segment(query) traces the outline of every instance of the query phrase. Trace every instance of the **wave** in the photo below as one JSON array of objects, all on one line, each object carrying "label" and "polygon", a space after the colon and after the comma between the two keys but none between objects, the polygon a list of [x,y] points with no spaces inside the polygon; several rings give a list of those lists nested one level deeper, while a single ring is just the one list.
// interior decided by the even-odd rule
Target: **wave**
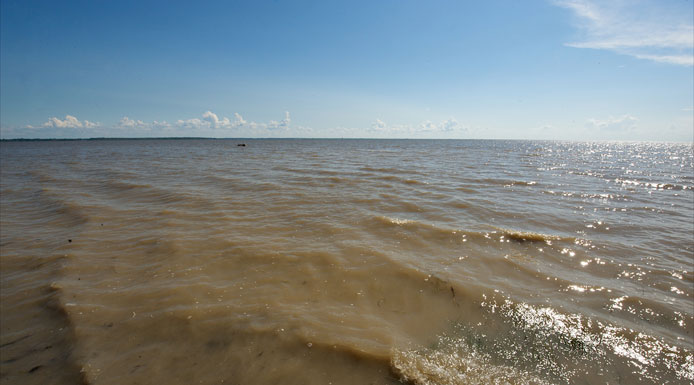
[{"label": "wave", "polygon": [[134,202],[152,204],[189,204],[202,199],[183,192],[179,189],[169,189],[158,187],[145,183],[130,182],[122,180],[107,180],[100,183],[100,186],[96,189],[97,193],[103,193],[110,194],[113,198],[130,202]]},{"label": "wave", "polygon": [[51,282],[60,276],[62,267],[67,257],[60,255],[36,257],[16,256],[4,254],[3,259],[2,288],[2,300],[3,306],[0,318],[3,328],[0,346],[0,353],[2,369],[2,381],[9,383],[64,383],[85,384],[80,366],[76,363],[72,354],[75,341],[74,326],[62,303],[62,293],[59,285]]},{"label": "wave", "polygon": [[618,184],[626,188],[635,187],[641,187],[650,189],[655,190],[675,190],[677,191],[694,189],[694,185],[690,185],[669,183],[663,183],[648,181],[633,180],[631,179],[615,178],[614,183]]},{"label": "wave", "polygon": [[467,231],[444,227],[416,220],[408,219],[394,218],[383,216],[374,216],[375,222],[386,227],[397,227],[409,230],[415,232],[421,232],[421,238],[430,238],[433,234],[435,239],[448,238],[453,241],[460,241],[492,239],[492,235],[497,240],[502,241],[506,239],[519,243],[534,242],[549,244],[553,241],[561,241],[570,243],[574,243],[578,240],[574,237],[545,234],[537,232],[513,230],[494,227],[494,230],[484,232],[478,231]]},{"label": "wave", "polygon": [[[530,384],[573,383],[580,378],[590,383],[601,382],[677,383],[694,380],[694,356],[690,350],[666,343],[654,337],[578,314],[562,313],[550,307],[517,303],[497,295],[477,297],[476,293],[435,276],[401,266],[385,265],[382,269],[405,279],[399,286],[405,298],[423,290],[444,301],[458,317],[449,318],[451,327],[426,346],[394,344],[390,351],[364,347],[373,346],[367,330],[340,325],[339,316],[330,328],[327,323],[316,324],[310,311],[295,313],[296,321],[288,323],[243,321],[244,317],[229,319],[219,307],[163,309],[153,313],[134,313],[116,322],[80,327],[78,361],[87,381],[96,383],[109,374],[131,372],[124,378],[164,381],[174,378],[228,378],[215,363],[225,362],[245,370],[236,374],[239,383],[279,381],[262,371],[263,367],[274,367],[283,378],[287,376],[313,383],[340,375],[348,375],[344,368],[358,368],[356,375],[362,381],[378,383],[387,372],[395,379],[415,384],[440,385],[505,383]],[[398,319],[423,316],[411,310],[396,311],[400,305],[391,298],[376,301],[375,306],[390,311]],[[297,356],[310,359],[320,369],[331,368],[331,373],[322,375],[302,366],[301,372],[293,372],[291,358]],[[121,335],[148,334],[147,341],[113,344],[111,328]],[[94,306],[63,302],[64,313],[71,317],[88,312]],[[175,357],[205,357],[193,367],[177,368]],[[168,353],[159,359],[150,356],[164,348]],[[210,285],[196,291],[215,290]],[[377,325],[370,325],[372,331],[381,330]],[[96,345],[103,354],[93,354]],[[136,357],[149,356],[144,363]],[[236,307],[236,312],[247,311]]]},{"label": "wave", "polygon": [[539,183],[536,181],[529,181],[508,179],[488,178],[484,178],[476,181],[477,184],[484,186],[502,186],[506,187],[519,186],[534,186]]},{"label": "wave", "polygon": [[563,237],[533,232],[522,231],[508,230],[501,229],[501,238],[507,238],[513,241],[520,242],[542,242],[547,243],[556,240],[562,240],[568,242],[574,242],[576,238],[568,237]]},{"label": "wave", "polygon": [[[77,349],[74,356],[89,383],[111,382],[110,377],[129,382],[186,383],[193,379],[214,382],[224,379],[245,383],[275,383],[284,378],[304,379],[303,383],[318,383],[318,379],[332,381],[340,376],[351,381],[381,383],[390,375],[390,347],[396,336],[407,336],[420,327],[422,319],[444,322],[468,302],[469,292],[433,275],[405,267],[376,255],[379,261],[363,267],[337,268],[339,261],[332,253],[314,252],[285,257],[259,254],[255,251],[231,244],[233,257],[199,261],[200,266],[190,265],[191,257],[170,255],[165,262],[153,267],[136,266],[120,267],[116,273],[105,277],[94,267],[74,263],[68,270],[71,274],[53,288],[61,293],[60,310],[75,324]],[[323,373],[295,364],[293,356],[311,360]],[[220,361],[243,370],[232,376],[219,365]],[[147,284],[137,286],[131,281],[150,276]],[[278,378],[262,368],[275,367]],[[172,270],[182,260],[188,261],[188,265]],[[132,277],[120,283],[118,277]],[[139,269],[139,274],[124,271]],[[349,255],[361,251],[355,247]],[[127,262],[126,252],[120,263]],[[357,371],[349,377],[350,368]],[[154,240],[142,240],[147,245]],[[232,266],[244,267],[235,271]]]},{"label": "wave", "polygon": [[694,380],[694,353],[686,348],[668,344],[652,336],[576,314],[565,314],[548,307],[534,306],[509,300],[487,299],[481,302],[483,321],[475,323],[463,322],[456,324],[450,331],[439,336],[431,348],[414,348],[394,351],[392,363],[396,371],[405,379],[422,385],[437,384],[476,384],[499,383],[538,384],[586,382],[591,383],[645,383],[649,384],[676,383]]}]

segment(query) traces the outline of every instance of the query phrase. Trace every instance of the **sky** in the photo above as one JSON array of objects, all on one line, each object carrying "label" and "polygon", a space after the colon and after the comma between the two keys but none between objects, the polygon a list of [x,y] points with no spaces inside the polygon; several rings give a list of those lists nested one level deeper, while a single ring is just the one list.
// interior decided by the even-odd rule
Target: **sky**
[{"label": "sky", "polygon": [[694,141],[694,0],[544,0],[510,1],[386,0],[373,1],[291,0],[208,1],[66,1],[1,0],[0,5],[0,138],[173,137],[266,137],[413,138]]}]

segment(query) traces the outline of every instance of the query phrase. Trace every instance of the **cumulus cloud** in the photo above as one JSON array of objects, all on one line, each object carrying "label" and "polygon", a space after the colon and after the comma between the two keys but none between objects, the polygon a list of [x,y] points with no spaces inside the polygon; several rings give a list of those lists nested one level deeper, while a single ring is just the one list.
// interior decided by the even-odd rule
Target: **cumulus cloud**
[{"label": "cumulus cloud", "polygon": [[566,44],[571,47],[607,50],[641,59],[672,64],[690,66],[694,65],[694,29],[691,8],[678,11],[667,9],[665,2],[653,1],[638,2],[634,1],[560,0],[555,0],[554,4],[572,11],[577,19],[579,28],[583,34],[583,39]]},{"label": "cumulus cloud", "polygon": [[440,128],[442,131],[449,132],[459,130],[465,130],[465,128],[461,126],[459,122],[452,118],[447,120],[446,120],[441,123]]},{"label": "cumulus cloud", "polygon": [[205,127],[209,127],[209,122],[202,120],[198,118],[191,118],[193,119],[182,120],[180,119],[176,121],[175,125],[179,127],[191,129],[199,129]]},{"label": "cumulus cloud", "polygon": [[42,124],[42,127],[63,128],[92,128],[96,127],[100,125],[99,123],[91,122],[87,120],[81,121],[75,117],[71,115],[66,115],[64,119],[60,119],[56,117],[52,117],[48,119],[48,121]]},{"label": "cumulus cloud", "polygon": [[198,118],[185,119],[180,119],[176,121],[175,125],[182,128],[193,129],[197,130],[204,129],[232,129],[244,127],[264,127],[268,128],[282,125],[287,126],[289,125],[289,113],[286,111],[286,119],[279,122],[272,121],[266,124],[261,124],[247,121],[238,113],[234,113],[234,120],[232,120],[227,117],[220,118],[218,115],[209,110],[202,114],[202,119]]},{"label": "cumulus cloud", "polygon": [[388,124],[378,118],[370,125],[370,131],[374,132],[393,133],[405,133],[409,134],[426,133],[450,133],[458,131],[466,131],[466,128],[459,123],[456,119],[451,118],[437,123],[429,120],[422,121],[417,126],[405,125],[394,125]]},{"label": "cumulus cloud", "polygon": [[234,113],[235,119],[236,124],[240,126],[246,125],[247,123],[239,113]]},{"label": "cumulus cloud", "polygon": [[437,128],[437,126],[432,122],[428,120],[427,121],[421,122],[418,127],[420,131],[428,131],[426,132],[435,131]]},{"label": "cumulus cloud", "polygon": [[211,111],[207,110],[202,116],[203,120],[209,122],[212,128],[227,128],[232,126],[230,119],[225,117],[220,120],[217,115]]},{"label": "cumulus cloud", "polygon": [[288,129],[291,122],[290,113],[287,111],[285,111],[285,118],[280,121],[270,121],[266,126],[268,129],[273,130],[284,130]]},{"label": "cumulus cloud", "polygon": [[413,127],[406,125],[390,124],[380,119],[376,119],[370,126],[370,131],[377,134],[408,134],[413,131]]},{"label": "cumulus cloud", "polygon": [[636,127],[636,123],[638,119],[630,115],[626,114],[619,117],[613,117],[611,116],[606,119],[601,119],[603,120],[592,118],[593,119],[588,119],[587,124],[589,127],[596,128],[600,130],[610,130],[614,131],[621,130],[627,130],[632,129]]},{"label": "cumulus cloud", "polygon": [[118,127],[123,128],[137,128],[135,129],[149,128],[150,126],[141,120],[135,120],[131,119],[126,116],[125,116],[118,122]]},{"label": "cumulus cloud", "polygon": [[117,121],[106,125],[85,120],[81,120],[72,115],[66,115],[65,118],[51,117],[44,123],[39,125],[25,125],[20,128],[0,127],[0,134],[21,137],[96,137],[127,136],[131,137],[176,136],[227,137],[235,136],[260,137],[314,135],[311,128],[292,124],[291,113],[285,110],[283,119],[258,122],[245,119],[241,114],[235,113],[230,117],[221,116],[208,109],[197,117],[176,120],[172,121],[160,120],[147,121],[124,116]]},{"label": "cumulus cloud", "polygon": [[172,127],[173,126],[169,123],[165,121],[155,121],[157,120],[153,121],[151,126],[154,128],[164,129],[168,129]]},{"label": "cumulus cloud", "polygon": [[[230,130],[236,130],[235,133],[252,134],[263,136],[267,132],[282,132],[290,129],[291,123],[291,116],[289,112],[285,111],[283,120],[271,120],[267,122],[261,122],[247,121],[240,113],[234,113],[233,118],[220,116],[208,109],[199,117],[184,119],[179,119],[171,123],[164,120],[160,121],[156,120],[149,122],[124,116],[116,123],[107,127],[123,130],[120,135],[124,132],[137,136],[142,132],[149,132],[148,135],[156,132],[167,135],[175,134],[194,135],[228,135]],[[64,119],[52,117],[42,124],[39,128],[81,129],[82,135],[105,135],[101,124],[85,120],[81,120],[71,115],[66,115]],[[26,125],[24,129],[34,129],[34,126]],[[297,127],[306,132],[306,127]],[[97,129],[87,131],[84,129]]]},{"label": "cumulus cloud", "polygon": [[[169,132],[177,129],[190,130],[189,133],[195,135],[195,132],[206,132],[212,134],[224,134],[224,130],[242,129],[261,130],[257,133],[262,134],[262,130],[276,131],[289,129],[291,122],[290,112],[285,112],[285,118],[279,121],[272,120],[265,123],[260,123],[246,120],[238,113],[234,113],[233,119],[226,117],[222,117],[209,110],[203,113],[199,118],[179,119],[172,123],[165,121],[157,121],[147,122],[140,120],[132,119],[126,116],[120,119],[115,126],[117,128],[133,130],[165,130]],[[82,127],[93,127],[92,123],[88,122]],[[69,116],[71,123],[74,118]]]},{"label": "cumulus cloud", "polygon": [[386,123],[379,119],[376,119],[371,125],[371,129],[375,131],[381,130],[385,130],[387,126]]}]

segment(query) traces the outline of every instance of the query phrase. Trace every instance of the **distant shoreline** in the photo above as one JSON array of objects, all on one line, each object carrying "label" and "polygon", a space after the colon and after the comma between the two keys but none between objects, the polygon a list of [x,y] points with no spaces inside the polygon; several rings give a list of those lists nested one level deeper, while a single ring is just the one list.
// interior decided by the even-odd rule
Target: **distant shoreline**
[{"label": "distant shoreline", "polygon": [[[219,138],[197,137],[145,137],[141,138],[137,137],[96,137],[92,138],[22,138],[4,139],[0,139],[0,142],[14,142],[37,141],[97,141],[120,140],[180,140],[203,139],[209,140],[220,139],[243,139],[241,138]],[[242,138],[246,140],[251,138]]]},{"label": "distant shoreline", "polygon": [[640,141],[606,140],[582,141],[573,140],[553,139],[497,139],[463,138],[343,138],[333,137],[329,138],[313,137],[280,137],[278,138],[252,137],[167,137],[94,137],[90,138],[24,138],[0,139],[0,142],[49,142],[72,141],[135,141],[158,140],[238,140],[236,141],[253,140],[397,140],[408,141],[413,140],[426,141],[430,140],[435,141],[519,141],[542,142],[570,142],[583,143],[587,142],[604,143],[662,143],[685,144],[694,145],[694,141]]},{"label": "distant shoreline", "polygon": [[530,140],[546,140],[544,139],[491,139],[469,138],[367,138],[369,137],[360,138],[322,137],[93,137],[89,138],[22,138],[0,139],[0,141],[84,141],[107,140],[199,140],[289,140],[498,140],[502,141],[509,140]]}]

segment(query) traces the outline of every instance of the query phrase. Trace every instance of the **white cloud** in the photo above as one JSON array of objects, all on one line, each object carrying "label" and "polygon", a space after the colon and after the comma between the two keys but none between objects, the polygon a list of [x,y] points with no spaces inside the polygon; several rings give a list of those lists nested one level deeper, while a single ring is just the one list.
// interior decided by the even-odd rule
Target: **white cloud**
[{"label": "white cloud", "polygon": [[385,128],[387,127],[386,123],[379,119],[376,119],[371,125],[371,129],[375,131],[387,129]]},{"label": "white cloud", "polygon": [[[218,115],[209,110],[202,114],[202,119],[198,118],[186,119],[184,120],[180,119],[176,121],[175,126],[183,128],[199,130],[202,129],[234,129],[244,127],[257,127],[259,126],[269,128],[272,124],[273,128],[289,125],[289,114],[287,111],[286,114],[287,118],[279,122],[272,121],[267,124],[261,124],[246,121],[240,114],[234,112],[234,121],[226,117],[219,118]],[[166,125],[170,126],[167,122],[162,122]]]},{"label": "white cloud", "polygon": [[452,118],[446,120],[441,123],[440,128],[442,131],[449,132],[459,130],[465,130],[465,128],[460,125],[458,121]]},{"label": "white cloud", "polygon": [[630,115],[626,114],[619,117],[613,117],[611,116],[606,119],[601,120],[593,118],[592,119],[588,119],[587,124],[589,127],[596,128],[600,130],[618,131],[619,130],[628,130],[632,129],[636,127],[636,123],[638,119]]},{"label": "white cloud", "polygon": [[56,117],[52,117],[48,119],[48,121],[42,124],[42,127],[63,128],[92,128],[96,127],[100,125],[99,123],[91,122],[87,120],[81,121],[75,117],[70,115],[66,115],[64,119],[60,119]]},{"label": "white cloud", "polygon": [[679,65],[690,66],[694,65],[694,56],[690,55],[653,55],[633,54],[636,58],[650,60],[663,63],[674,64]]},{"label": "white cloud", "polygon": [[205,127],[209,127],[209,122],[196,118],[191,119],[183,120],[180,119],[176,121],[175,125],[179,127],[191,129],[199,129]]},{"label": "white cloud", "polygon": [[396,133],[400,134],[405,133],[409,133],[412,131],[412,127],[405,125],[398,125],[388,124],[381,119],[377,119],[371,123],[369,131],[377,133],[392,133],[390,134]]},{"label": "white cloud", "polygon": [[212,128],[227,128],[232,126],[230,119],[225,117],[221,119],[214,113],[208,110],[202,116],[203,120],[209,122]]},{"label": "white cloud", "polygon": [[437,128],[436,124],[435,124],[429,120],[421,122],[418,126],[418,129],[421,131],[431,132],[436,130]]},{"label": "white cloud", "polygon": [[420,122],[417,126],[405,125],[394,125],[388,124],[378,118],[370,125],[370,131],[373,132],[407,134],[432,133],[451,133],[457,131],[464,131],[468,130],[455,119],[451,118],[438,123],[427,120]]},{"label": "white cloud", "polygon": [[137,129],[149,128],[150,126],[141,120],[133,120],[125,116],[118,122],[118,127],[123,128],[139,128]]},{"label": "white cloud", "polygon": [[[118,127],[122,128],[143,129],[184,130],[189,130],[188,134],[197,135],[201,134],[208,135],[228,135],[230,130],[234,130],[238,134],[246,134],[251,133],[255,135],[263,136],[265,131],[284,131],[289,130],[291,123],[290,113],[286,110],[284,119],[278,121],[272,120],[268,122],[261,122],[247,121],[243,116],[238,113],[234,113],[233,120],[227,117],[222,117],[209,110],[203,113],[200,118],[178,119],[173,124],[166,121],[154,121],[151,123],[144,122],[140,120],[135,120],[125,117],[119,122]],[[246,130],[243,132],[237,130]]]},{"label": "white cloud", "polygon": [[240,126],[246,125],[247,123],[239,113],[234,113],[235,119],[235,123]]},{"label": "white cloud", "polygon": [[172,127],[173,126],[169,123],[165,121],[155,121],[157,120],[153,121],[151,126],[154,128],[163,129],[168,129]]},{"label": "white cloud", "polygon": [[284,130],[288,129],[291,122],[290,113],[287,111],[285,111],[285,118],[279,122],[275,121],[270,121],[266,126],[266,128],[273,130],[277,130],[281,129]]},{"label": "white cloud", "polygon": [[686,7],[682,10],[667,9],[669,3],[654,1],[607,1],[585,0],[554,0],[555,4],[573,11],[579,22],[578,26],[584,34],[582,41],[567,43],[570,47],[608,50],[642,59],[665,63],[690,66],[694,65],[694,29],[691,8]]},{"label": "white cloud", "polygon": [[[239,113],[234,113],[233,119],[220,116],[208,109],[200,117],[185,119],[180,119],[170,123],[164,120],[160,121],[155,120],[150,122],[124,116],[114,124],[104,127],[99,123],[91,122],[87,120],[82,121],[71,115],[66,115],[64,119],[52,117],[38,128],[29,125],[23,126],[24,130],[34,130],[38,136],[41,130],[46,131],[45,136],[51,136],[55,135],[68,137],[73,136],[83,137],[113,135],[112,129],[118,129],[117,135],[130,135],[136,137],[144,135],[149,136],[155,135],[166,136],[174,135],[213,136],[222,137],[232,135],[244,135],[261,137],[285,132],[291,129],[299,132],[309,132],[309,128],[291,126],[291,116],[287,110],[284,114],[284,118],[278,121],[258,122],[245,120]],[[49,134],[46,129],[54,129]],[[69,130],[71,129],[79,129],[78,132]]]}]

